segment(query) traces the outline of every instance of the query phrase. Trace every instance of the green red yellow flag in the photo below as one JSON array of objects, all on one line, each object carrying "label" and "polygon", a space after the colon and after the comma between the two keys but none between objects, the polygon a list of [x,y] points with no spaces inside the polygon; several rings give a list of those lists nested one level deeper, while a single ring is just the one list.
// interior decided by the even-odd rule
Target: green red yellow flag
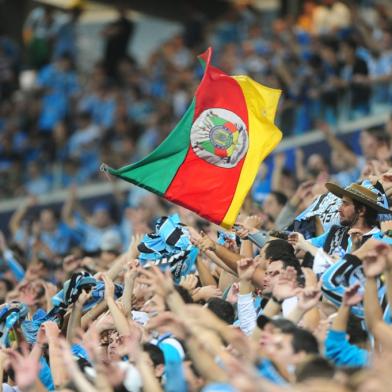
[{"label": "green red yellow flag", "polygon": [[142,160],[119,169],[105,168],[109,173],[157,194],[200,215],[204,218],[229,229],[234,224],[244,200],[254,181],[261,163],[280,141],[282,136],[280,130],[273,124],[281,91],[266,87],[245,76],[230,76],[210,64],[212,49],[210,48],[199,57],[204,66],[204,75],[190,106],[178,124],[158,147]]}]

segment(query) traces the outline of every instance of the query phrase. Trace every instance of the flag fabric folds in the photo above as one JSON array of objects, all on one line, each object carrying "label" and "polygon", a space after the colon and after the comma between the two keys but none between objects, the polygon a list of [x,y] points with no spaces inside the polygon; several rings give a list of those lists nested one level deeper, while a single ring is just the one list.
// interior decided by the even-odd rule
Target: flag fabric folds
[{"label": "flag fabric folds", "polygon": [[229,229],[234,224],[243,202],[255,179],[261,162],[274,149],[283,136],[274,123],[275,114],[281,91],[266,87],[245,76],[230,76],[210,64],[212,48],[198,57],[204,66],[204,75],[192,102],[181,120],[164,141],[152,152],[142,160],[118,169],[104,168],[111,174],[144,188],[192,211],[207,219]]}]

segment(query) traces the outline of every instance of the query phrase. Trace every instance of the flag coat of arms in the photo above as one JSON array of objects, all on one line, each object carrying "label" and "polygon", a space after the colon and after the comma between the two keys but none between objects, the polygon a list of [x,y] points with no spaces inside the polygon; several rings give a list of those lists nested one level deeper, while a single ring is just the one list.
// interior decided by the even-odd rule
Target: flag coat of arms
[{"label": "flag coat of arms", "polygon": [[146,189],[190,210],[207,219],[226,228],[230,228],[234,224],[243,202],[253,183],[262,160],[274,149],[283,136],[274,123],[275,114],[281,91],[266,87],[245,76],[230,76],[210,64],[212,49],[210,48],[199,57],[204,67],[204,74],[201,82],[189,107],[180,121],[163,142],[149,155],[137,162],[118,169],[107,167],[103,169],[111,174]]}]

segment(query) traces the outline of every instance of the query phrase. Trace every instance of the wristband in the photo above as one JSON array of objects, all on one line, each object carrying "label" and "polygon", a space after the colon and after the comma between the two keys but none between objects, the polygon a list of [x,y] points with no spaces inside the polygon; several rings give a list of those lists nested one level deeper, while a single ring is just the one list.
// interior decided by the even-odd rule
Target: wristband
[{"label": "wristband", "polygon": [[276,297],[272,295],[271,299],[276,303],[280,305],[283,305],[281,304],[285,301],[284,300],[280,300],[276,298]]}]

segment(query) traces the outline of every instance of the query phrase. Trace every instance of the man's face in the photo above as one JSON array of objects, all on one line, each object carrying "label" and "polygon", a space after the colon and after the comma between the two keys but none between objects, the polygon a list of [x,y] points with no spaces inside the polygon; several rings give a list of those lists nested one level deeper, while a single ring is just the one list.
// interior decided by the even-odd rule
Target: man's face
[{"label": "man's face", "polygon": [[263,211],[268,214],[274,218],[276,218],[279,214],[282,208],[282,206],[278,203],[276,198],[274,194],[269,194],[265,199],[265,200],[263,204]]},{"label": "man's face", "polygon": [[345,196],[342,199],[342,203],[339,209],[340,223],[344,226],[350,226],[350,227],[354,225],[357,219],[357,212],[355,211],[355,207],[352,200]]},{"label": "man's face", "polygon": [[103,209],[99,209],[95,211],[93,215],[93,221],[95,226],[99,228],[104,228],[110,225],[110,216],[108,211]]},{"label": "man's face", "polygon": [[107,350],[107,355],[109,360],[114,361],[119,361],[121,357],[119,350],[122,344],[122,339],[118,333],[118,332],[114,331],[110,334],[109,338],[109,342]]},{"label": "man's face", "polygon": [[263,287],[262,294],[264,295],[268,295],[272,293],[272,289],[278,278],[280,274],[283,269],[283,264],[282,262],[278,260],[279,261],[274,261],[269,263],[266,270],[264,279],[263,283]]},{"label": "man's face", "polygon": [[265,351],[269,354],[272,360],[277,362],[285,366],[296,365],[303,360],[304,356],[303,352],[299,353],[295,353],[292,342],[293,338],[291,334],[286,334],[281,332],[277,332],[270,335],[268,340],[264,347]]},{"label": "man's face", "polygon": [[48,232],[55,230],[56,226],[56,220],[53,211],[48,209],[44,209],[40,214],[40,223],[43,231],[50,231]]},{"label": "man's face", "polygon": [[365,131],[362,131],[360,135],[360,140],[359,140],[362,151],[365,158],[370,159],[375,159],[378,147],[378,143],[377,138],[373,135],[372,135]]},{"label": "man's face", "polygon": [[317,154],[313,154],[308,158],[307,165],[309,170],[311,170],[316,173],[319,173],[326,169],[324,161],[321,155]]}]

